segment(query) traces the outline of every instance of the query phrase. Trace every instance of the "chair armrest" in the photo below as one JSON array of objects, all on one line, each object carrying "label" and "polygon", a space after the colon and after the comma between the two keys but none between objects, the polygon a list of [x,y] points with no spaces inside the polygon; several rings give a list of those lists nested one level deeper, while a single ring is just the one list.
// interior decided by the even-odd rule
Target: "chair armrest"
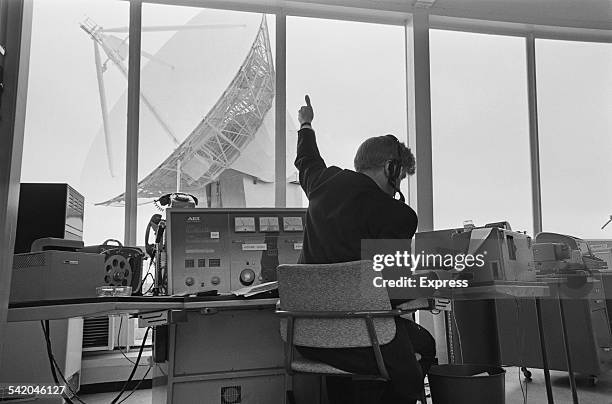
[{"label": "chair armrest", "polygon": [[397,306],[397,309],[408,311],[412,312],[420,310],[432,310],[436,308],[434,304],[433,299],[424,298],[416,299],[402,303]]}]

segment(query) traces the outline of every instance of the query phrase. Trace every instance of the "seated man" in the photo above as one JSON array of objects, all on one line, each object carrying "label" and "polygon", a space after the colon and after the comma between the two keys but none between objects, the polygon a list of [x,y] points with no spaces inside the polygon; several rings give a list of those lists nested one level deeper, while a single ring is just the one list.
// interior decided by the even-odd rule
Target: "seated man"
[{"label": "seated man", "polygon": [[[320,155],[311,123],[314,116],[309,97],[305,96],[306,104],[299,109],[298,118],[301,127],[298,133],[297,157],[294,163],[298,170],[300,183],[309,200],[302,253],[299,262],[308,264],[347,262],[361,260],[361,239],[411,239],[417,229],[417,215],[404,201],[398,186],[406,174],[414,174],[415,160],[410,150],[392,135],[369,138],[361,144],[354,159],[355,171],[332,166],[328,168]],[[395,339],[380,348],[391,379],[384,393],[383,403],[415,403],[422,392],[424,376],[435,357],[435,341],[428,331],[412,321],[401,318],[396,321],[397,329]],[[346,371],[373,375],[378,372],[373,350],[369,348],[330,349],[298,347],[299,351],[304,357],[323,362]],[[341,389],[349,387],[346,379],[328,378],[328,391],[331,396],[343,396]],[[393,198],[398,192],[402,201]],[[417,363],[416,352],[422,357]]]}]

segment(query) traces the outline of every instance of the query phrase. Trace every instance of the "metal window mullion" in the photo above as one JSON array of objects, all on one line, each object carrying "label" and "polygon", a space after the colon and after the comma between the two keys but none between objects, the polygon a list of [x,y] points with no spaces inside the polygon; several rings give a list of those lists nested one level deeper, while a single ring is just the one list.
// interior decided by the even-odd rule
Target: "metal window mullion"
[{"label": "metal window mullion", "polygon": [[274,156],[275,162],[275,207],[286,207],[286,180],[287,176],[286,171],[286,96],[286,14],[282,11],[276,14],[276,83],[275,87],[276,91],[275,98],[275,152]]},{"label": "metal window mullion", "polygon": [[[411,125],[414,121],[414,109],[412,104],[414,93],[411,78],[414,74],[414,61],[413,63],[414,54],[411,42],[412,40],[412,32],[411,21],[406,21],[404,28],[404,45],[405,67],[405,79],[406,111],[407,145],[414,153],[416,149],[416,145],[414,129]],[[411,206],[416,209],[416,176],[406,178],[407,190],[406,199]]]},{"label": "metal window mullion", "polygon": [[[405,26],[405,39],[406,50],[408,139],[409,143],[415,152],[417,168],[416,173],[416,185],[413,179],[410,191],[411,204],[415,207],[415,201],[419,219],[418,231],[429,231],[434,229],[432,142],[431,109],[430,70],[429,30],[429,16],[426,10],[414,13]],[[441,363],[448,363],[448,347],[446,343],[446,326],[444,320],[441,316],[433,316],[429,313],[422,312],[419,316],[419,323],[431,331],[435,337],[436,343],[437,355]]]},{"label": "metal window mullion", "polygon": [[531,34],[526,37],[526,59],[528,94],[529,124],[530,157],[531,167],[532,208],[534,236],[542,231],[541,181],[540,166],[538,117],[537,110],[537,92],[536,69],[535,36]]},{"label": "metal window mullion", "polygon": [[126,159],[125,225],[124,240],[125,245],[136,245],[137,219],[137,200],[138,166],[139,128],[140,82],[142,8],[142,0],[130,0],[129,35],[128,101],[127,106],[127,126]]},{"label": "metal window mullion", "polygon": [[417,166],[416,177],[416,188],[412,187],[411,192],[412,204],[416,199],[416,206],[419,216],[419,231],[426,231],[433,230],[433,186],[431,112],[429,37],[428,14],[425,10],[414,14],[405,26],[406,40],[407,70],[407,94],[408,138],[409,142],[415,150]]}]

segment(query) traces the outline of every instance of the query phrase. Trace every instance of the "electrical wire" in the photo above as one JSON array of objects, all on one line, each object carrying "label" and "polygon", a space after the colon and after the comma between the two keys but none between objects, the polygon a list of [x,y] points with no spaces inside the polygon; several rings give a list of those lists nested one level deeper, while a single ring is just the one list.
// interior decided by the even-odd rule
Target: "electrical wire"
[{"label": "electrical wire", "polygon": [[450,314],[452,318],[457,334],[457,338],[458,342],[459,352],[461,356],[461,360],[463,363],[463,357],[464,359],[462,348],[462,342],[461,335],[457,320],[455,314],[454,300],[452,301],[451,302],[451,312]]},{"label": "electrical wire", "polygon": [[[53,356],[50,338],[50,325],[49,320],[44,320],[46,321],[41,321],[41,324],[45,338],[48,357],[54,382],[58,385],[60,384],[59,380],[57,376],[57,372],[59,372],[63,381],[64,381],[66,387],[71,391],[75,397],[76,395],[72,390],[67,382],[55,360],[54,356]],[[63,397],[69,404],[73,404],[69,396],[64,392]]]},{"label": "electrical wire", "polygon": [[138,388],[145,380],[148,374],[152,368],[150,365],[143,377],[136,385],[128,395],[120,401],[117,403],[120,404],[122,403],[135,393]]},{"label": "electrical wire", "polygon": [[525,404],[527,404],[528,398],[528,387],[529,383],[526,382],[525,385]]},{"label": "electrical wire", "polygon": [[148,271],[144,278],[142,283],[144,284],[146,279],[150,276],[152,281],[152,282],[147,291],[142,293],[143,295],[144,296],[149,294],[155,285],[155,280],[153,274],[149,272]]},{"label": "electrical wire", "polygon": [[[77,396],[77,394],[72,388],[66,379],[60,367],[57,363],[52,352],[52,348],[50,336],[50,327],[49,320],[44,320],[46,321],[41,321],[41,325],[45,339],[46,343],[47,352],[53,378],[56,384],[60,384],[57,375],[59,374],[65,386],[77,401],[83,404],[87,404]],[[68,404],[74,404],[69,396],[65,392],[62,396]]]},{"label": "electrical wire", "polygon": [[145,276],[142,281],[143,285],[144,285],[144,284],[146,280],[146,279],[150,277],[153,282],[154,282],[153,274],[148,271],[146,275]]},{"label": "electrical wire", "polygon": [[[52,361],[66,387],[70,392],[76,400],[83,404],[86,404],[77,394],[72,388],[66,379],[61,370],[57,362],[53,356],[52,357]],[[72,403],[70,397],[65,397],[65,399],[70,403],[68,404]]]},{"label": "electrical wire", "polygon": [[120,335],[122,326],[123,316],[124,315],[121,315],[117,338],[117,345],[119,350],[126,360],[127,360],[134,365],[135,365],[135,362],[134,362],[129,358],[127,356],[123,351],[120,344]]},{"label": "electrical wire", "polygon": [[145,333],[141,344],[136,362],[127,380],[124,384],[121,390],[117,396],[113,400],[110,404],[116,404],[126,390],[130,382],[131,382],[140,362],[140,361],[144,348],[148,334],[152,327],[148,327]]},{"label": "electrical wire", "polygon": [[[154,284],[155,281],[152,273],[151,272],[152,265],[154,260],[151,258],[149,261],[149,265],[146,273],[140,284],[139,290],[142,291],[142,289],[144,286],[146,279],[150,276],[152,280],[153,284]],[[147,292],[142,292],[142,295],[144,295],[148,293],[151,289],[151,286]]]},{"label": "electrical wire", "polygon": [[521,371],[520,367],[517,368],[518,372],[518,379],[522,394],[523,402],[524,403],[526,403],[525,389],[524,391],[521,375]]},{"label": "electrical wire", "polygon": [[49,333],[47,328],[45,328],[45,325],[49,326],[49,322],[48,320],[44,321],[41,320],[41,325],[45,339],[48,358],[53,379],[56,384],[59,384],[59,380],[54,366],[53,361],[50,343]]}]

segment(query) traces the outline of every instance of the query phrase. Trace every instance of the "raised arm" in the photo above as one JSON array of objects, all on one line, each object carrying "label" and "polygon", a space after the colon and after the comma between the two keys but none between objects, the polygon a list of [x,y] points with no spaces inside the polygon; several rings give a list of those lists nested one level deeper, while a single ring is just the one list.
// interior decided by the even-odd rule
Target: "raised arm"
[{"label": "raised arm", "polygon": [[298,132],[297,154],[295,162],[295,165],[299,172],[299,177],[300,183],[308,198],[312,191],[323,177],[327,167],[319,152],[316,141],[315,133],[311,125],[314,115],[309,96],[305,96],[306,105],[301,107],[298,113],[298,119],[301,128]]}]

